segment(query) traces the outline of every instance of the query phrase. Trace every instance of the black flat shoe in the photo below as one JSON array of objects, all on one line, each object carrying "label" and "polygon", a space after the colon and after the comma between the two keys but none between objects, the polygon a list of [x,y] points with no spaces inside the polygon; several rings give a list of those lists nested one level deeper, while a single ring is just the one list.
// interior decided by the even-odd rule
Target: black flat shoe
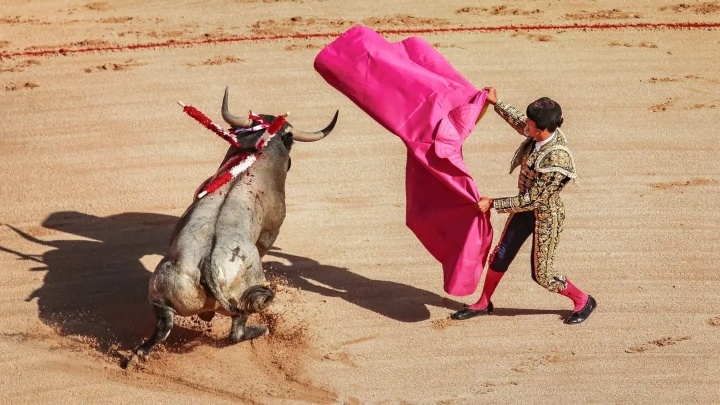
[{"label": "black flat shoe", "polygon": [[570,324],[578,324],[584,322],[588,318],[595,308],[596,308],[597,304],[595,300],[592,296],[588,296],[588,300],[584,307],[580,311],[571,313],[571,315],[566,319],[565,323]]},{"label": "black flat shoe", "polygon": [[479,316],[491,314],[494,308],[491,301],[487,307],[487,308],[479,310],[472,309],[468,307],[463,308],[463,309],[456,312],[451,315],[451,319],[456,320],[463,320],[468,319]]}]

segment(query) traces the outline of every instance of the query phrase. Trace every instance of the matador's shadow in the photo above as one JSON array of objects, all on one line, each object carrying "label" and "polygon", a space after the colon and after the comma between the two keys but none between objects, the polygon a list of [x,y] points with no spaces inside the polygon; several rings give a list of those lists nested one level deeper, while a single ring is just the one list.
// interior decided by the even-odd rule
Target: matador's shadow
[{"label": "matador's shadow", "polygon": [[[392,319],[403,322],[416,322],[429,319],[430,315],[427,305],[445,308],[453,312],[462,308],[464,304],[449,298],[404,284],[371,279],[352,272],[345,268],[323,265],[314,260],[281,252],[274,248],[265,256],[263,265],[268,276],[277,275],[286,279],[295,287],[330,297],[340,297],[349,302]],[[566,318],[572,311],[516,308],[497,308],[493,316],[557,315],[560,320]],[[272,256],[287,260],[290,265],[270,260]]]},{"label": "matador's shadow", "polygon": [[[155,322],[147,297],[148,283],[151,272],[139,261],[146,255],[164,255],[169,243],[171,232],[178,218],[174,216],[146,213],[125,213],[104,217],[98,217],[77,212],[58,212],[52,214],[42,223],[44,227],[64,232],[76,236],[62,240],[42,240],[12,227],[22,238],[52,249],[37,257],[23,254],[6,248],[1,249],[16,254],[22,259],[34,261],[41,264],[28,270],[45,272],[43,284],[28,297],[27,302],[37,298],[39,317],[42,322],[53,327],[61,336],[76,336],[87,341],[99,351],[119,357],[118,350],[124,350],[134,347],[149,335]],[[183,331],[174,331],[175,339],[182,338]]]},{"label": "matador's shadow", "polygon": [[[329,297],[339,297],[353,304],[400,322],[419,322],[430,318],[428,305],[455,310],[461,309],[462,304],[454,300],[431,292],[407,285],[390,281],[376,280],[354,273],[345,268],[323,265],[312,259],[284,253],[273,248],[264,258],[264,267],[268,277],[275,275],[287,279],[292,286]],[[290,265],[272,260],[272,256],[288,261]]]}]

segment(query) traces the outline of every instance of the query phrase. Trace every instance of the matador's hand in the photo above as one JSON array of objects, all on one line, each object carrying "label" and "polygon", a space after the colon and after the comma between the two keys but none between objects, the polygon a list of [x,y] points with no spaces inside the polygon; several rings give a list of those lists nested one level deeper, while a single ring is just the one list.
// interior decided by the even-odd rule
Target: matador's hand
[{"label": "matador's hand", "polygon": [[492,206],[492,199],[490,198],[484,197],[479,200],[479,201],[475,203],[475,208],[479,211],[484,213],[489,211]]},{"label": "matador's hand", "polygon": [[493,87],[484,87],[483,90],[488,92],[487,97],[487,99],[486,97],[487,102],[493,105],[495,105],[497,100],[497,93],[495,88]]}]

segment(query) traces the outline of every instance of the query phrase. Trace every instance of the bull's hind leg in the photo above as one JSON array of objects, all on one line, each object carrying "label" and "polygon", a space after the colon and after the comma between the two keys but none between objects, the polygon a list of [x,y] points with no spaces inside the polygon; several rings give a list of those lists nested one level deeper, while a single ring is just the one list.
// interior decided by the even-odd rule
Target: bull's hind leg
[{"label": "bull's hind leg", "polygon": [[232,316],[232,324],[229,338],[231,342],[235,343],[247,340],[251,340],[261,336],[267,332],[267,327],[260,325],[247,326],[248,314],[243,313],[236,316]]},{"label": "bull's hind leg", "polygon": [[268,252],[279,235],[279,228],[278,230],[262,232],[259,236],[256,245],[260,258],[264,257],[267,252]]},{"label": "bull's hind leg", "polygon": [[146,361],[151,351],[155,345],[164,341],[168,336],[174,324],[174,312],[169,308],[164,306],[152,305],[157,319],[157,324],[153,335],[141,345],[135,349],[131,357],[128,361],[126,368],[129,368],[140,362]]}]

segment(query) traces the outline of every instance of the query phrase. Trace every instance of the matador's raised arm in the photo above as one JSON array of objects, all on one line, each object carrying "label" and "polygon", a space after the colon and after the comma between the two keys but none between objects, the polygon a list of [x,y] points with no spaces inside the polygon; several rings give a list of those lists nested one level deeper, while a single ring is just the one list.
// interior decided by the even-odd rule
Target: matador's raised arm
[{"label": "matador's raised arm", "polygon": [[524,130],[526,123],[527,118],[524,114],[514,107],[512,105],[504,103],[502,100],[498,99],[495,104],[494,109],[497,113],[521,135],[525,136]]}]

